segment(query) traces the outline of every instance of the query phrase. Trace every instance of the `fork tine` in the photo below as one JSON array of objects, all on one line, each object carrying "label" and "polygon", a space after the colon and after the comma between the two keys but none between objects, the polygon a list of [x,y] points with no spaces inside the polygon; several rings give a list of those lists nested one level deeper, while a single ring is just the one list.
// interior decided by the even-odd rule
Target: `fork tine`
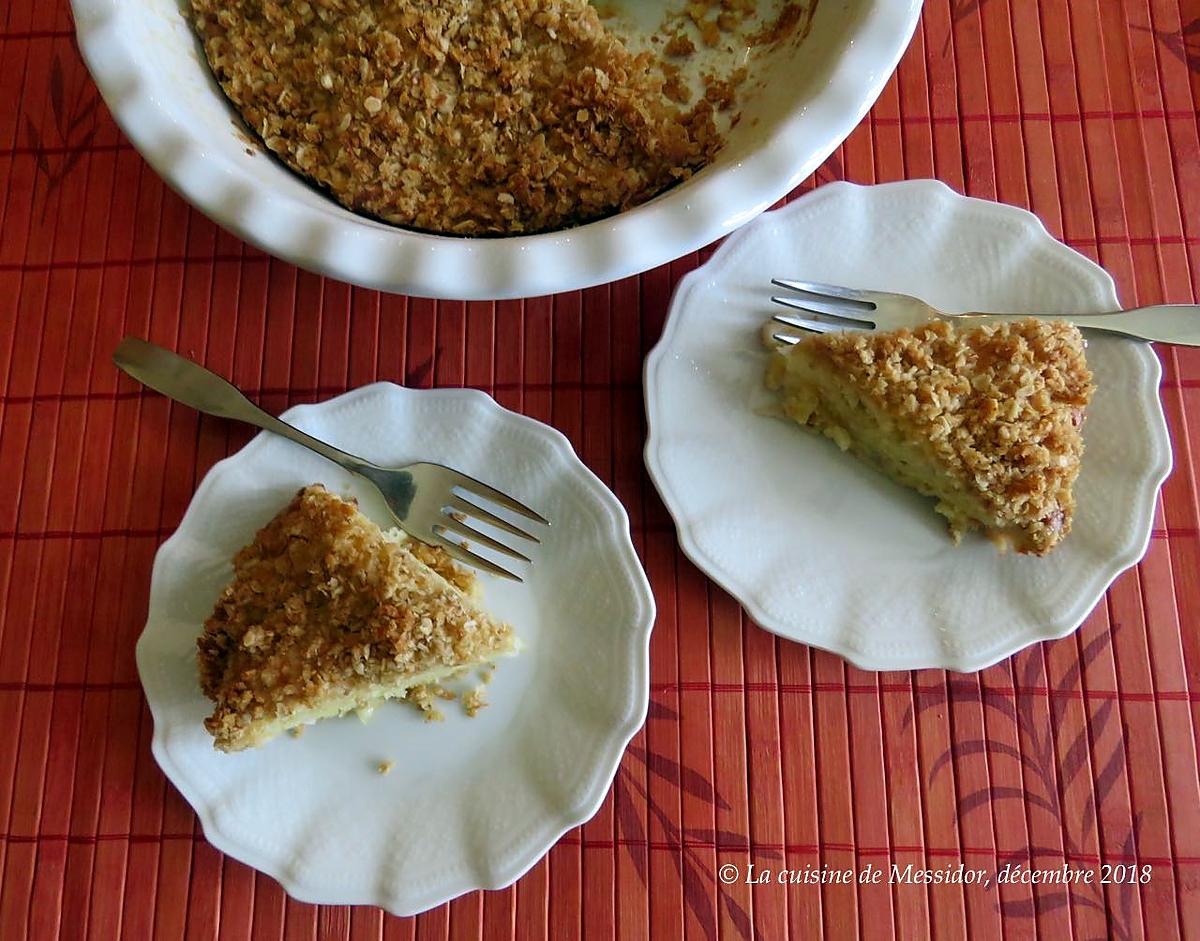
[{"label": "fork tine", "polygon": [[780,333],[776,333],[771,336],[776,341],[785,344],[789,346],[797,344],[801,338],[792,334]]},{"label": "fork tine", "polygon": [[[818,300],[806,298],[792,298],[774,295],[771,299],[773,303],[800,311],[832,317],[849,324],[865,325],[874,326],[874,321],[866,316],[855,316],[839,303],[829,303]],[[854,312],[866,314],[867,311],[854,308]]]},{"label": "fork tine", "polygon": [[540,544],[540,538],[534,534],[528,532],[457,494],[453,494],[450,506],[451,510],[469,517],[475,517],[495,527],[515,536],[533,541]]},{"label": "fork tine", "polygon": [[505,493],[465,474],[450,468],[445,468],[455,475],[456,481],[455,486],[470,495],[486,499],[527,518],[548,526],[550,522],[537,512]]},{"label": "fork tine", "polygon": [[869,292],[821,282],[784,279],[772,279],[772,284],[789,290],[835,298],[875,307],[875,292]]},{"label": "fork tine", "polygon": [[435,532],[434,537],[439,545],[453,558],[460,562],[480,569],[494,575],[523,583],[522,577],[464,548],[460,545]]},{"label": "fork tine", "polygon": [[[836,324],[781,314],[777,314],[772,317],[772,320],[787,326],[815,333],[827,333],[839,328]],[[798,341],[798,337],[790,341],[794,343]]]},{"label": "fork tine", "polygon": [[443,516],[445,522],[433,524],[432,528],[435,533],[442,535],[441,531],[452,532],[462,537],[471,543],[477,543],[487,547],[503,555],[529,563],[532,561],[527,556],[497,540],[449,516]]}]

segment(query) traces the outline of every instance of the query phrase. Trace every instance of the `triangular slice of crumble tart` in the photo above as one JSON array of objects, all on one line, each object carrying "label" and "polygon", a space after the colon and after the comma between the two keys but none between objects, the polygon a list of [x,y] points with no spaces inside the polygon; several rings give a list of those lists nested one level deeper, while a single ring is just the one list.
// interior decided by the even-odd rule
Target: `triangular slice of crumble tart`
[{"label": "triangular slice of crumble tart", "polygon": [[219,750],[235,751],[262,744],[282,732],[324,718],[371,708],[385,699],[402,698],[411,689],[516,652],[518,642],[511,627],[491,617],[474,601],[475,575],[455,564],[443,550],[388,535],[359,512],[354,502],[341,499],[318,484],[304,488],[234,558],[234,578],[219,599],[198,641],[201,687],[216,708],[205,724]]},{"label": "triangular slice of crumble tart", "polygon": [[978,528],[1000,545],[1041,556],[1070,532],[1074,505],[1073,488],[1083,451],[1081,423],[1094,388],[1079,330],[1065,322],[1029,320],[958,327],[945,319],[893,332],[851,331],[804,335],[794,346],[776,348],[767,366],[766,385],[778,393],[783,411],[799,424],[810,426],[899,482],[935,499],[956,541],[963,532]]}]

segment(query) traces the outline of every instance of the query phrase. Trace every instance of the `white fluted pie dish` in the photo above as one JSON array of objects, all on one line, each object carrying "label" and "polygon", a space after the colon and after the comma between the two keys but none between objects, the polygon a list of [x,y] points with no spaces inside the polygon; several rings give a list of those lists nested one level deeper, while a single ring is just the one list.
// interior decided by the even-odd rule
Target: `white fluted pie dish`
[{"label": "white fluted pie dish", "polygon": [[880,93],[913,34],[921,0],[819,0],[809,34],[801,43],[780,45],[762,67],[763,87],[748,91],[742,117],[715,161],[694,177],[649,202],[604,220],[557,232],[510,238],[453,238],[405,230],[348,211],[253,146],[214,79],[177,0],[72,0],[80,50],[110,110],[137,149],[170,185],[217,223],[270,253],[308,269],[360,285],[413,295],[468,299],[531,296],[605,283],[658,265],[710,243],[761,212],[807,177],[851,132]]}]

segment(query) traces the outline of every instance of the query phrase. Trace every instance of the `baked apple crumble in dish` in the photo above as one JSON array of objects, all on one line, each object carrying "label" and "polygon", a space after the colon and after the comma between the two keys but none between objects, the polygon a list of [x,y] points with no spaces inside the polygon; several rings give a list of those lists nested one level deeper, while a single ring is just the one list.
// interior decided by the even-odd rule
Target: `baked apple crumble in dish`
[{"label": "baked apple crumble in dish", "polygon": [[880,93],[913,35],[922,7],[920,0],[445,0],[144,0],[71,0],[80,51],[120,129],[154,170],[192,205],[234,235],[291,264],[363,287],[421,297],[494,300],[577,290],[635,275],[709,245],[778,201],[815,171],[860,122]]},{"label": "baked apple crumble in dish", "polygon": [[771,13],[760,16],[757,0],[700,0],[646,30],[579,0],[191,0],[191,18],[215,77],[249,126],[271,152],[348,208],[395,224],[438,233],[474,236],[545,232],[599,219],[644,202],[704,167],[723,144],[723,130],[740,121],[739,96],[751,80],[750,62],[761,50],[802,38],[810,25],[816,1],[762,3]]}]

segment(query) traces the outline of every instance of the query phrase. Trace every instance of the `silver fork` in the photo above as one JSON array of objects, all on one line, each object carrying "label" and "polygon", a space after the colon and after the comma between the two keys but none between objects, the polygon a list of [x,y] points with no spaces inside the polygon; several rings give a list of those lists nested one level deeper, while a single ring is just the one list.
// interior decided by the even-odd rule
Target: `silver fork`
[{"label": "silver fork", "polygon": [[[386,468],[340,450],[297,429],[251,403],[241,391],[221,377],[190,360],[138,338],[126,337],[112,354],[116,365],[135,379],[168,397],[207,414],[242,421],[282,436],[308,448],[375,485],[383,497],[396,523],[407,533],[424,542],[442,547],[455,559],[491,573],[521,582],[521,576],[470,550],[476,544],[512,559],[530,563],[529,557],[468,524],[474,518],[515,537],[540,542],[537,536],[477,504],[482,498],[536,523],[550,525],[544,517],[500,490],[450,468],[434,463],[416,463],[398,468]],[[449,533],[459,537],[459,542],[448,538]]]},{"label": "silver fork", "polygon": [[[933,319],[976,322],[1005,322],[1031,318],[1064,320],[1082,328],[1144,340],[1200,347],[1200,305],[1159,305],[1098,314],[996,313],[947,314],[910,295],[855,289],[813,281],[773,279],[772,284],[793,294],[772,296],[772,302],[813,316],[777,314],[772,319],[787,326],[806,331],[821,333],[842,329],[891,330],[915,326]],[[778,333],[773,336],[780,343],[795,344],[800,338],[794,334]]]}]

